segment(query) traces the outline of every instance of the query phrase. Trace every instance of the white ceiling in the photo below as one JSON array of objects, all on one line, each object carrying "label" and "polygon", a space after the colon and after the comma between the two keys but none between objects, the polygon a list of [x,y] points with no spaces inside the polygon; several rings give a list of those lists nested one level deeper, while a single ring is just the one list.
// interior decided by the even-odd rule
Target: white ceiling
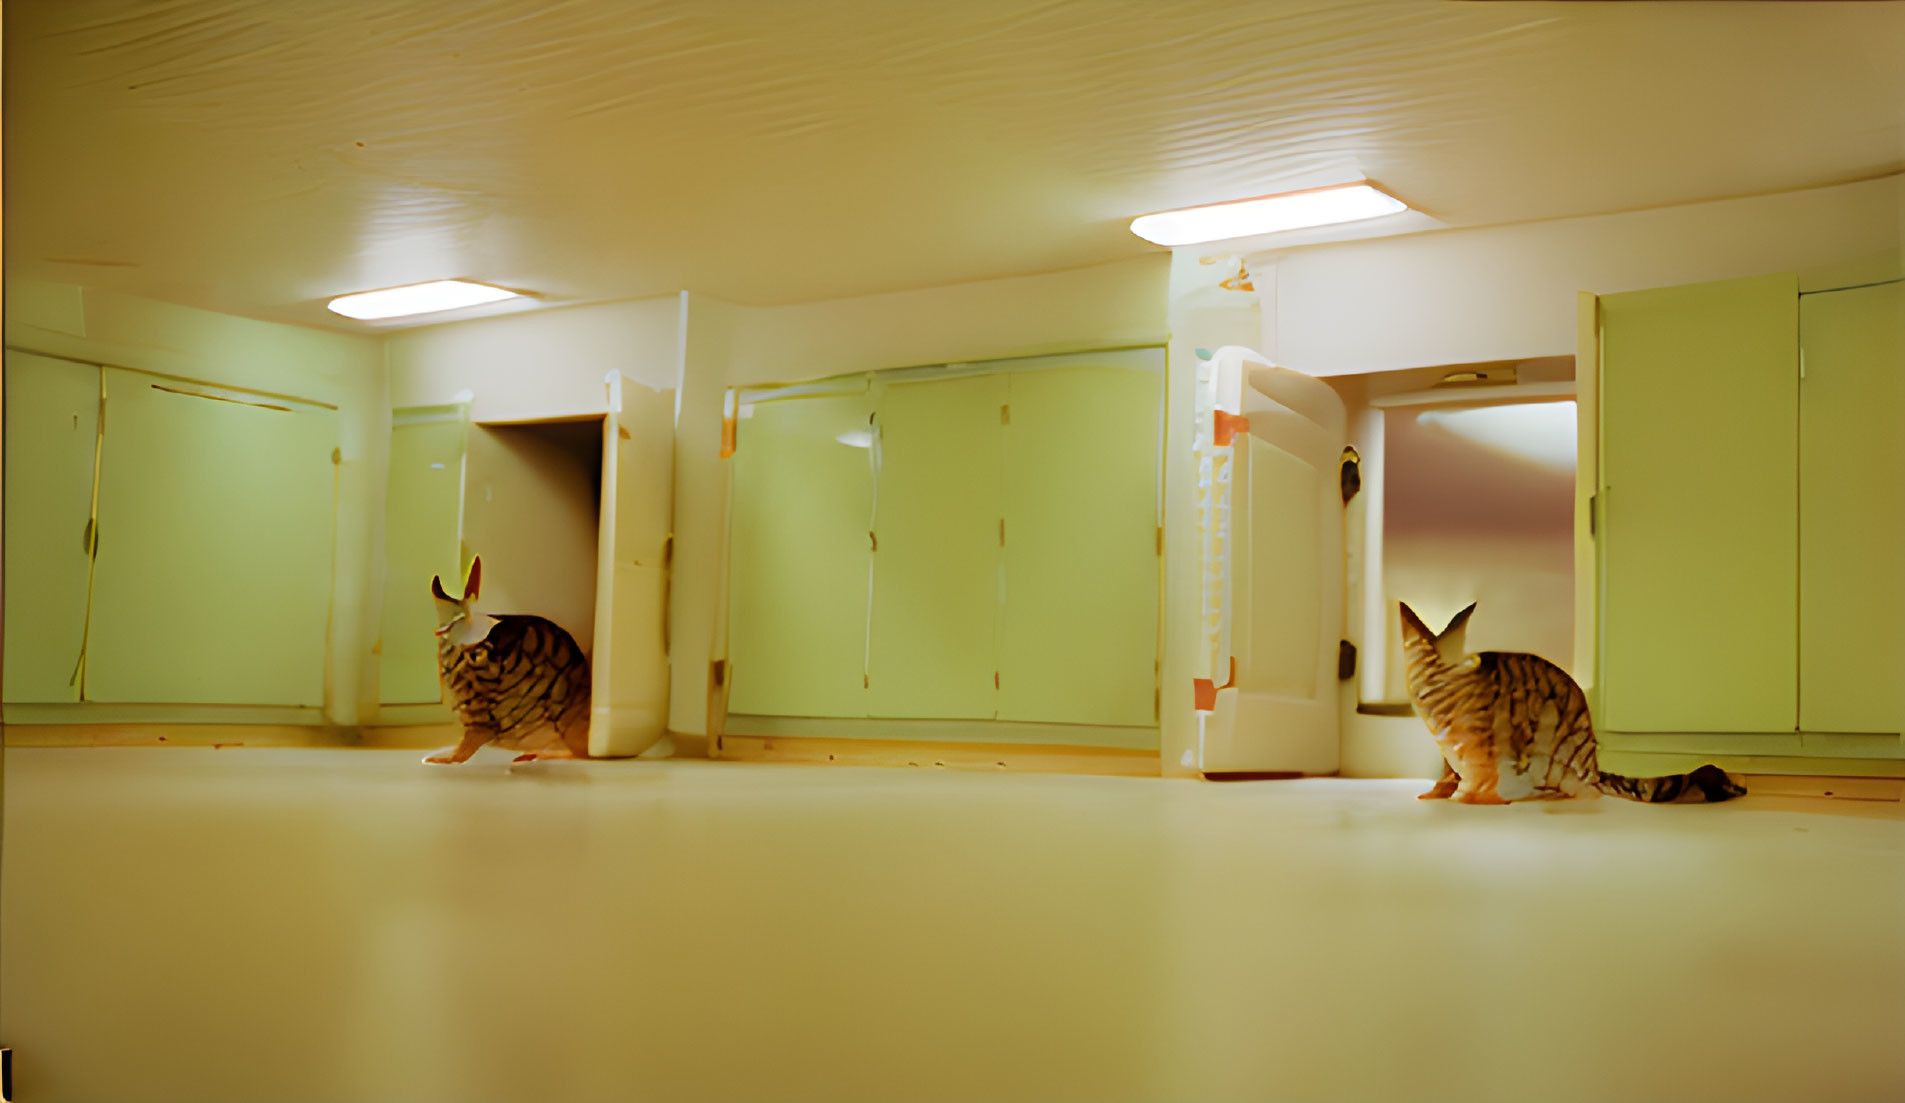
[{"label": "white ceiling", "polygon": [[5,4],[6,267],[9,273],[106,287],[261,318],[358,329],[321,308],[334,294],[443,277],[468,276],[570,303],[692,290],[750,304],[793,302],[1085,265],[1154,250],[1125,229],[1135,214],[1367,175],[1444,224],[1469,225],[1620,210],[1845,181],[1905,168],[1905,3],[1515,3],[1126,0],[12,0]]}]

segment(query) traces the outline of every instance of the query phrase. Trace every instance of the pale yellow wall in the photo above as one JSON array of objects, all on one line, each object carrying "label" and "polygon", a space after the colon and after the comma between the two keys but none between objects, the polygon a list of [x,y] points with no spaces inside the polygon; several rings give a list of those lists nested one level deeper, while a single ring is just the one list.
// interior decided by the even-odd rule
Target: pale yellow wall
[{"label": "pale yellow wall", "polygon": [[668,297],[568,307],[401,330],[388,338],[392,406],[428,405],[450,402],[465,388],[473,392],[472,417],[475,421],[517,420],[603,412],[606,408],[605,373],[618,369],[629,380],[663,392],[676,386],[678,298]]},{"label": "pale yellow wall", "polygon": [[1414,778],[1431,779],[1441,776],[1445,763],[1432,735],[1417,715],[1372,715],[1357,712],[1352,690],[1345,689],[1339,775],[1354,778]]},{"label": "pale yellow wall", "polygon": [[955,361],[993,359],[1071,352],[1091,348],[1162,344],[1166,328],[1169,256],[1158,254],[1080,269],[788,306],[739,309],[734,317],[731,384],[797,381],[846,373]]},{"label": "pale yellow wall", "polygon": [[[357,723],[377,627],[381,518],[389,401],[380,339],[263,322],[68,285],[8,279],[5,342],[11,348],[297,398],[338,407],[340,462],[337,475],[337,517],[330,635],[333,658],[327,673],[322,720],[345,725]],[[191,719],[204,710],[74,706],[72,719]],[[285,720],[318,720],[302,712]]]},{"label": "pale yellow wall", "polygon": [[1901,247],[1901,225],[1905,225],[1905,175],[1874,181],[1774,195],[1581,218],[1429,233],[1295,249],[1251,258],[1266,297],[1263,352],[1275,361],[1317,375],[1381,371],[1422,365],[1572,354],[1576,351],[1576,292],[1608,293],[1781,272],[1810,272]]},{"label": "pale yellow wall", "polygon": [[1573,649],[1573,532],[1570,526],[1545,535],[1503,535],[1418,532],[1408,533],[1386,532],[1383,551],[1386,672],[1384,702],[1407,701],[1397,601],[1405,601],[1427,621],[1439,627],[1471,601],[1478,606],[1466,638],[1471,653],[1490,650],[1534,653],[1567,668]]},{"label": "pale yellow wall", "polygon": [[585,653],[591,652],[594,633],[599,504],[595,483],[599,479],[601,422],[593,421],[555,426],[471,426],[466,457],[463,540],[467,552],[483,558],[482,588],[477,607],[484,612],[533,614],[550,619],[571,633]]},{"label": "pale yellow wall", "polygon": [[706,733],[711,660],[719,649],[725,529],[725,469],[719,455],[723,395],[727,386],[806,380],[853,372],[966,360],[998,359],[1112,347],[1164,343],[1169,256],[1161,254],[1089,268],[791,306],[749,308],[685,293],[681,302],[682,359],[677,388],[676,539],[671,595],[671,731]]}]

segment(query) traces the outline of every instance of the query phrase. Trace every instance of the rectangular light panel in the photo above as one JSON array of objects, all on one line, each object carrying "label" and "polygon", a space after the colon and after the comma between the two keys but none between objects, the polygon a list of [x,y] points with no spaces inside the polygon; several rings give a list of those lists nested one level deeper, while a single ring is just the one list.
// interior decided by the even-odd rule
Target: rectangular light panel
[{"label": "rectangular light panel", "polygon": [[1179,246],[1350,222],[1401,213],[1409,210],[1406,204],[1364,182],[1308,190],[1145,215],[1133,220],[1130,230],[1138,236],[1161,246]]},{"label": "rectangular light panel", "polygon": [[441,280],[343,296],[329,301],[328,309],[341,315],[359,320],[372,321],[440,312],[496,302],[518,297],[517,293],[478,283],[460,280]]}]

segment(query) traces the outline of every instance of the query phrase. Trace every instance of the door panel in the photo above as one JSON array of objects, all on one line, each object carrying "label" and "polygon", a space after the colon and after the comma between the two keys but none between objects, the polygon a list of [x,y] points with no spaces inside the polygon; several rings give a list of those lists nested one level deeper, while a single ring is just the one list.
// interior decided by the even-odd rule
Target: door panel
[{"label": "door panel", "polygon": [[1003,447],[1002,414],[1009,390],[1005,375],[981,375],[947,380],[889,385],[879,399],[878,482],[868,663],[870,715],[883,718],[992,719],[997,710],[1001,497]]},{"label": "door panel", "polygon": [[1813,732],[1899,732],[1901,727],[1899,687],[1905,659],[1899,628],[1905,608],[1899,570],[1905,559],[1905,455],[1897,423],[1905,406],[1905,353],[1899,333],[1905,317],[1905,282],[1803,295],[1800,301],[1800,338],[1806,371],[1800,385],[1799,704],[1801,729]]},{"label": "door panel", "polygon": [[1001,642],[1000,719],[1115,725],[1155,725],[1159,586],[1158,535],[1159,442],[1163,379],[1159,371],[1117,367],[1065,367],[1010,374],[1005,495],[1005,585]]},{"label": "door panel", "polygon": [[435,640],[436,612],[429,588],[432,577],[440,577],[449,589],[461,585],[460,530],[468,406],[393,410],[385,517],[385,579],[380,647],[379,697],[383,704],[435,704],[442,700]]},{"label": "door panel", "polygon": [[85,685],[87,701],[322,706],[327,632],[332,586],[337,415],[333,411],[234,398],[188,384],[172,384],[138,373],[109,368],[104,371],[107,401],[99,483],[99,539]]},{"label": "door panel", "polygon": [[47,704],[80,699],[80,653],[86,641],[86,592],[91,565],[85,541],[93,507],[93,457],[99,434],[99,367],[20,352],[7,352],[6,369],[6,700]]},{"label": "door panel", "polygon": [[589,752],[597,756],[636,755],[666,734],[670,685],[665,625],[667,592],[667,540],[672,508],[674,427],[672,396],[623,379],[618,372],[609,376],[609,409],[603,423],[602,470],[597,539],[596,602],[591,649],[592,707]]},{"label": "door panel", "polygon": [[1241,615],[1232,631],[1239,692],[1308,699],[1317,696],[1317,644],[1323,605],[1323,593],[1316,583],[1321,574],[1319,531],[1319,487],[1326,472],[1253,434],[1239,439],[1248,443],[1246,466],[1241,470],[1234,491],[1245,506],[1241,520],[1247,526],[1249,557],[1239,572],[1235,601]]},{"label": "door panel", "polygon": [[866,652],[873,480],[870,448],[841,443],[841,437],[865,443],[870,432],[871,401],[864,393],[760,401],[739,423],[733,463],[729,604],[730,713],[844,718],[866,715]]},{"label": "door panel", "polygon": [[1234,575],[1231,611],[1235,685],[1215,690],[1215,708],[1205,719],[1197,766],[1206,772],[1285,771],[1318,774],[1334,772],[1340,764],[1340,707],[1336,668],[1343,624],[1344,515],[1339,468],[1347,427],[1342,400],[1321,380],[1271,365],[1243,349],[1232,347],[1217,351],[1219,365],[1235,364],[1245,374],[1240,406],[1249,428],[1234,440],[1236,469],[1230,491],[1234,521],[1231,551]]},{"label": "door panel", "polygon": [[78,667],[84,642],[90,561],[86,537],[91,513],[100,398],[100,367],[9,351],[5,355],[5,628],[4,685],[6,702],[54,703],[79,701]]},{"label": "door panel", "polygon": [[1790,275],[1609,295],[1602,299],[1602,681],[1606,728],[1635,732],[1770,732],[1794,730],[1797,720],[1798,499],[1797,406],[1797,282]]}]

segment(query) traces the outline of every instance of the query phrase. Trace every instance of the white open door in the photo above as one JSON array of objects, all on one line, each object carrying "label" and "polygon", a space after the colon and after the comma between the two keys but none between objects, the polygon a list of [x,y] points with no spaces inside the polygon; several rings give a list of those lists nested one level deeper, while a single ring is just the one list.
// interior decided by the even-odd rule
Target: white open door
[{"label": "white open door", "polygon": [[607,373],[608,411],[603,424],[602,479],[592,671],[593,690],[589,753],[597,757],[637,755],[658,741],[666,733],[669,679],[665,618],[672,515],[673,398],[623,379],[618,371]]},{"label": "white open door", "polygon": [[1228,575],[1228,596],[1211,691],[1200,687],[1198,769],[1206,773],[1249,772],[1333,773],[1338,767],[1340,718],[1336,671],[1343,628],[1343,508],[1339,473],[1347,420],[1340,397],[1318,379],[1270,364],[1245,349],[1229,347],[1217,351],[1218,378],[1241,379],[1240,393],[1218,405],[1240,405],[1242,421],[1229,420],[1228,432],[1231,472],[1227,494],[1229,545],[1222,568]]}]

